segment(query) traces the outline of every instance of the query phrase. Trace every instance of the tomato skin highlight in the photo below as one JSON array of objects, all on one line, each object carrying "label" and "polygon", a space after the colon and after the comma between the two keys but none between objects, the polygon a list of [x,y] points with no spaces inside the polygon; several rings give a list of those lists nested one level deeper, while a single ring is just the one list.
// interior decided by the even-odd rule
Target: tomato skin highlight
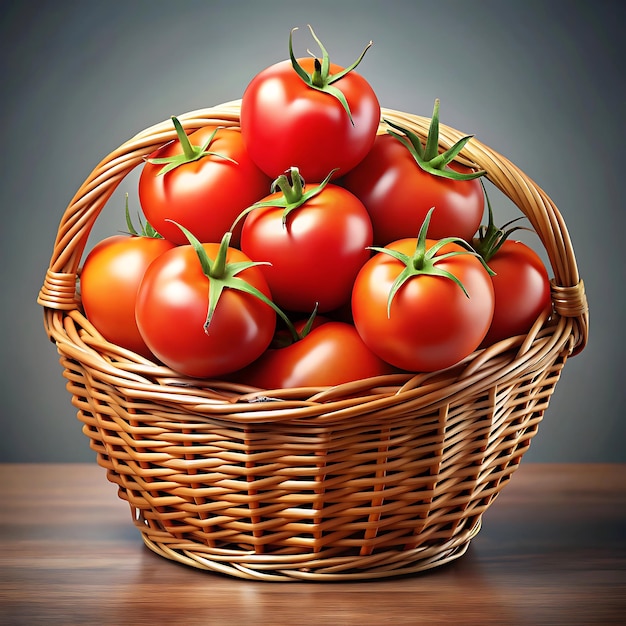
[{"label": "tomato skin highlight", "polygon": [[[382,359],[403,370],[418,372],[434,371],[454,365],[477,349],[487,333],[494,311],[494,292],[490,276],[477,257],[470,254],[457,255],[438,262],[437,267],[452,273],[463,283],[470,297],[451,279],[439,276],[421,275],[411,278],[399,289],[392,301],[389,316],[387,312],[388,298],[392,285],[405,266],[396,259],[384,253],[378,253],[364,265],[355,282],[352,297],[352,308],[355,325],[364,342]],[[410,255],[415,251],[416,238],[406,238],[386,246]],[[456,244],[448,244],[439,251],[438,255],[462,248]],[[436,241],[428,239],[426,244],[428,250]]]},{"label": "tomato skin highlight", "polygon": [[[135,314],[139,330],[149,348],[163,363],[182,374],[194,377],[214,377],[242,368],[260,356],[268,346],[275,330],[276,314],[272,308],[252,295],[232,289],[224,289],[206,333],[203,327],[207,316],[209,280],[203,272],[195,250],[189,245],[177,247],[155,260],[147,270],[139,289]],[[255,266],[242,271],[238,276],[270,298],[270,291],[259,267]],[[229,248],[227,262],[250,261],[247,257],[237,249]],[[210,258],[217,256],[219,244],[203,244]]]},{"label": "tomato skin highlight", "polygon": [[[208,149],[222,156],[210,155],[183,164],[164,174],[159,175],[163,165],[146,161],[141,172],[139,182],[139,194],[141,206],[147,219],[162,236],[177,244],[188,244],[187,239],[181,231],[171,220],[183,225],[203,243],[219,242],[243,210],[268,193],[271,180],[261,172],[248,155],[239,128],[219,128]],[[183,153],[180,141],[174,140],[155,151],[149,158],[164,158]],[[216,129],[216,126],[205,126],[189,135],[189,141],[195,145],[202,145]],[[237,246],[241,228],[240,223],[233,232],[232,245]],[[229,157],[237,163],[229,161],[221,156]]]},{"label": "tomato skin highlight", "polygon": [[542,312],[550,311],[552,306],[549,277],[545,266],[535,251],[520,241],[506,240],[495,254],[489,259],[488,264],[495,274],[492,278],[495,296],[495,310],[490,328],[483,342],[485,346],[510,337],[527,334],[530,329]]},{"label": "tomato skin highlight", "polygon": [[[294,70],[290,61],[286,60],[264,69],[251,80],[242,97],[240,117],[241,131],[251,159],[271,178],[275,178],[292,166],[297,166],[306,181],[321,181],[334,168],[339,168],[338,176],[349,171],[363,159],[373,144],[380,120],[380,107],[377,97],[368,82],[353,70],[332,84],[345,94],[353,119],[354,125],[339,101],[330,94],[320,92],[306,85]],[[302,58],[297,60],[307,72],[312,72],[315,60],[311,58]],[[330,63],[330,73],[334,74],[342,70],[340,66]]]},{"label": "tomato skin highlight", "polygon": [[363,342],[353,325],[336,321],[327,321],[314,328],[302,339],[285,347],[267,350],[260,358],[235,376],[239,382],[264,389],[330,386],[394,372],[394,368],[375,355]]},{"label": "tomato skin highlight", "polygon": [[[290,213],[284,226],[282,208],[266,207],[255,209],[246,217],[241,234],[241,250],[252,259],[271,263],[263,269],[275,302],[285,310],[308,313],[316,308],[321,313],[338,308],[350,299],[353,281],[361,267],[371,255],[368,249],[372,242],[372,230],[370,218],[362,204],[351,192],[330,183],[318,194]],[[276,200],[282,195],[278,192],[267,197],[265,201]]]},{"label": "tomato skin highlight", "polygon": [[[353,170],[336,182],[354,193],[365,205],[371,217],[374,231],[374,244],[381,247],[403,238],[416,237],[428,211],[435,207],[429,230],[429,237],[436,239],[453,236],[470,241],[478,229],[484,212],[484,193],[479,179],[457,181],[433,175],[421,169],[411,154],[402,143],[390,135],[378,135],[370,152]],[[460,172],[472,172],[467,168],[453,162],[452,167]]]},{"label": "tomato skin highlight", "polygon": [[109,342],[151,359],[152,354],[141,336],[135,320],[135,304],[140,283],[149,265],[158,257],[174,247],[173,243],[163,239],[140,236],[114,235],[97,243],[87,255],[80,273],[80,284],[81,298],[86,317]]}]

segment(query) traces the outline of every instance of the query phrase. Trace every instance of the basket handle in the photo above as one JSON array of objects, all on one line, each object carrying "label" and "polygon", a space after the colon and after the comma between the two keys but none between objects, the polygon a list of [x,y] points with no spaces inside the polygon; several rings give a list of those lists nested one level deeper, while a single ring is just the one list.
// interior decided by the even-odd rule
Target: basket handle
[{"label": "basket handle", "polygon": [[[48,269],[37,301],[44,308],[69,311],[80,308],[80,300],[76,291],[76,281],[82,256],[91,230],[98,216],[112,194],[125,177],[159,146],[176,138],[176,131],[169,120],[152,126],[133,137],[102,160],[78,190],[62,216]],[[552,282],[552,296],[555,314],[573,319],[573,354],[580,352],[588,341],[588,307],[583,282],[580,278],[571,241],[563,218],[547,194],[510,161],[474,138],[466,144],[459,156],[474,166],[486,170],[488,179],[517,205],[531,223],[546,250],[554,275]],[[239,124],[240,99],[225,104],[180,115],[178,119],[187,133],[207,125],[235,126]],[[425,140],[431,119],[382,108],[383,117],[409,127]],[[440,143],[442,148],[449,147],[464,135],[459,130],[440,124]]]}]

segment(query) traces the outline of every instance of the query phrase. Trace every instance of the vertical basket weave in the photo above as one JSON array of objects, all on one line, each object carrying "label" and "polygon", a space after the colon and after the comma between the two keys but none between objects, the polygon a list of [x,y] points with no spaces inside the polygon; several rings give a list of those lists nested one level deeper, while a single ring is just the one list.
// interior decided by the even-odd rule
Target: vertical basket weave
[{"label": "vertical basket weave", "polygon": [[[472,354],[456,367],[436,373],[391,375],[333,387],[258,391],[241,385],[183,378],[168,368],[107,342],[84,317],[75,281],[91,227],[117,185],[157,147],[176,137],[169,121],[141,132],[106,157],[84,182],[62,217],[47,274],[38,301],[44,309],[45,330],[57,346],[70,394],[99,463],[130,506],[133,521],[148,547],[164,557],[196,567],[243,578],[270,580],[336,580],[378,578],[426,570],[460,557],[480,527],[481,516],[513,474],[536,432],[567,357],[577,353],[586,345],[588,328],[587,302],[566,227],[552,200],[511,162],[473,139],[459,156],[463,161],[486,171],[489,180],[515,203],[537,231],[552,266],[553,314],[538,320],[527,336],[513,338]],[[239,125],[238,101],[182,115],[179,119],[188,132],[208,124]],[[431,120],[383,108],[384,117],[407,126],[424,138]],[[463,134],[442,125],[440,143],[446,149]]]}]

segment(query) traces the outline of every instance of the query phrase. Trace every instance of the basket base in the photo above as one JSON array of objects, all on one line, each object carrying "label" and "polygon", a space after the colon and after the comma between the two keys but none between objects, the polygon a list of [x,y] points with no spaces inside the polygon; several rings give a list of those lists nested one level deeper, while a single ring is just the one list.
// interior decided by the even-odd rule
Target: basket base
[{"label": "basket base", "polygon": [[331,548],[318,553],[283,555],[267,555],[214,548],[187,542],[178,542],[171,537],[160,541],[142,532],[143,541],[150,550],[162,557],[196,568],[243,579],[278,582],[297,581],[330,582],[353,580],[373,580],[417,573],[444,565],[464,555],[471,541],[480,532],[481,524],[480,518],[470,531],[460,534],[444,544],[417,548],[413,550],[384,552],[367,556],[342,556]]}]

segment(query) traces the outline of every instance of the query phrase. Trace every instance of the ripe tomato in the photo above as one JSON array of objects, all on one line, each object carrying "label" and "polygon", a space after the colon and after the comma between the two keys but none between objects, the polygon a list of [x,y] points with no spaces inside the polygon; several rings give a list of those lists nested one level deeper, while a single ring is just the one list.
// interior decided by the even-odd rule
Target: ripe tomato
[{"label": "ripe tomato", "polygon": [[[240,130],[236,128],[218,128],[214,126],[206,126],[186,136],[176,119],[175,125],[180,138],[165,145],[154,152],[144,165],[139,178],[139,194],[141,206],[149,222],[166,238],[178,244],[186,244],[187,240],[179,228],[168,220],[173,220],[189,229],[202,242],[219,243],[223,236],[231,227],[240,212],[260,198],[267,194],[271,180],[263,174],[251,160],[245,148]],[[236,246],[240,231],[240,227],[233,232],[232,244]],[[175,165],[171,170],[163,172],[171,164]]]},{"label": "ripe tomato", "polygon": [[269,299],[270,292],[260,268],[251,263],[241,251],[227,246],[228,236],[219,245],[210,243],[201,246],[209,260],[208,264],[215,276],[208,276],[193,245],[178,246],[157,258],[148,268],[139,288],[135,313],[139,330],[149,348],[162,362],[182,374],[195,377],[217,376],[242,368],[260,356],[272,340],[275,327],[276,314],[273,308],[253,294],[240,289],[247,284]]},{"label": "ripe tomato", "polygon": [[[479,182],[475,180],[459,181],[435,176],[421,169],[409,152],[398,140],[389,135],[379,135],[369,153],[361,163],[338,182],[357,196],[367,208],[372,221],[375,245],[382,246],[402,238],[415,238],[428,211],[433,206],[437,209],[431,223],[430,236],[435,239],[451,236],[456,236],[470,241],[478,229],[484,210],[483,193]],[[454,165],[460,172],[469,170],[460,165]]]},{"label": "ripe tomato", "polygon": [[[456,243],[448,243],[422,238],[422,229],[419,238],[408,238],[394,242],[384,249],[396,255],[381,251],[365,264],[357,276],[352,297],[352,306],[355,325],[364,342],[380,357],[395,366],[408,371],[433,371],[452,366],[474,351],[485,337],[493,315],[494,305],[494,293],[490,275],[478,257]],[[461,282],[467,293],[452,279],[450,274]],[[464,252],[450,256],[454,252]]]},{"label": "ripe tomato", "polygon": [[110,342],[149,358],[151,354],[140,334],[135,319],[135,306],[139,285],[146,270],[152,261],[174,247],[174,244],[164,239],[145,236],[116,235],[107,238],[96,244],[87,256],[80,273],[80,287],[82,303],[86,316],[101,334]]},{"label": "ripe tomato", "polygon": [[438,153],[439,131],[439,101],[436,99],[425,147],[415,133],[387,120],[388,134],[378,135],[371,150],[361,163],[338,182],[359,197],[365,205],[372,219],[375,245],[384,246],[398,239],[416,237],[430,208],[437,208],[429,227],[429,237],[435,239],[452,236],[470,241],[478,229],[484,210],[484,196],[479,178],[485,172],[470,169],[453,160],[471,136],[464,137],[443,153]]},{"label": "ripe tomato", "polygon": [[493,320],[482,345],[490,345],[503,339],[527,333],[541,313],[551,310],[550,280],[545,266],[535,251],[520,241],[506,240],[497,251],[488,261],[489,267],[496,273],[492,278],[495,295],[495,308]]},{"label": "ripe tomato", "polygon": [[256,361],[235,375],[236,380],[242,383],[265,389],[329,386],[390,373],[395,370],[372,352],[362,341],[353,325],[337,321],[328,321],[313,328],[305,337],[285,347],[269,349]]},{"label": "ripe tomato", "polygon": [[507,338],[528,333],[534,323],[542,313],[552,311],[550,281],[546,268],[537,253],[524,243],[508,238],[514,231],[525,228],[518,226],[512,226],[519,218],[511,221],[499,228],[495,226],[492,207],[485,188],[488,211],[488,223],[480,228],[473,242],[474,248],[495,274],[492,276],[495,298],[495,309],[491,326],[482,344],[487,346]]},{"label": "ripe tomato", "polygon": [[[281,191],[268,195],[245,219],[241,236],[241,250],[253,260],[270,262],[264,269],[274,300],[278,306],[290,311],[309,312],[317,306],[319,313],[338,308],[350,298],[353,282],[360,268],[370,256],[368,248],[372,242],[371,221],[362,203],[350,192],[325,180],[321,185],[312,187],[312,195],[281,186]],[[295,167],[291,177],[297,182],[297,171]],[[300,198],[293,203],[287,196]]]},{"label": "ripe tomato", "polygon": [[[274,64],[257,74],[248,85],[242,97],[240,119],[241,129],[246,146],[252,158],[265,173],[274,178],[293,166],[297,166],[305,180],[319,182],[334,168],[339,168],[339,175],[348,171],[363,159],[372,146],[380,121],[380,105],[372,88],[362,76],[351,70],[336,79],[336,75],[344,73],[344,68],[328,62],[328,55],[322,46],[323,60],[308,58],[294,59],[290,39],[290,59]],[[349,113],[340,99],[342,93]]]}]

